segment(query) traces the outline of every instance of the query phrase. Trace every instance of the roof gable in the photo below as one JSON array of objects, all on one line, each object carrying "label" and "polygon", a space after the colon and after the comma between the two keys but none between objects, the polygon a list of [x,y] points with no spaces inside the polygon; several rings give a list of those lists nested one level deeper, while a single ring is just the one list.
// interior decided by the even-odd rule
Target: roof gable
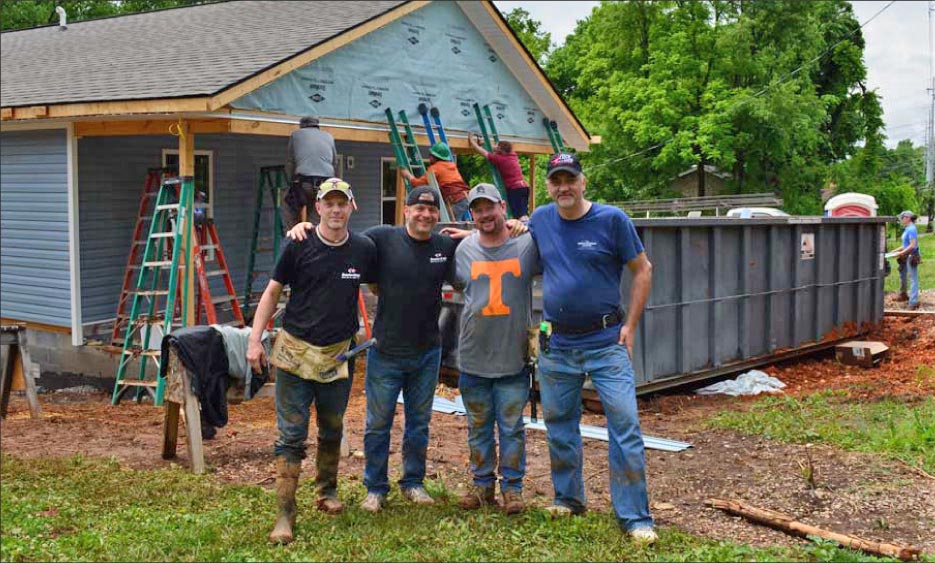
[{"label": "roof gable", "polygon": [[404,3],[399,1],[338,1],[292,2],[246,0],[202,5],[74,23],[63,32],[56,25],[0,34],[0,95],[3,107],[97,101],[136,100],[213,95],[283,60],[344,32]]},{"label": "roof gable", "polygon": [[439,109],[446,128],[473,131],[478,129],[473,104],[489,105],[501,134],[529,139],[547,139],[543,123],[544,113],[455,2],[433,2],[291,72],[231,103],[234,108],[275,112],[293,115],[311,114],[334,119],[375,122],[385,122],[385,109],[406,110],[412,124],[422,124],[416,108],[422,103]]}]

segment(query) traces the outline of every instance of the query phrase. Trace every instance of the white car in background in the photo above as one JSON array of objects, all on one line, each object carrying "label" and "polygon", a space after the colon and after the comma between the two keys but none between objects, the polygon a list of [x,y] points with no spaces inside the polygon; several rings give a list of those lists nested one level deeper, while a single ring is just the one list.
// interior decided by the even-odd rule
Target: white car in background
[{"label": "white car in background", "polygon": [[744,218],[773,217],[787,217],[791,215],[779,209],[766,207],[744,207],[730,209],[725,216],[727,217]]}]

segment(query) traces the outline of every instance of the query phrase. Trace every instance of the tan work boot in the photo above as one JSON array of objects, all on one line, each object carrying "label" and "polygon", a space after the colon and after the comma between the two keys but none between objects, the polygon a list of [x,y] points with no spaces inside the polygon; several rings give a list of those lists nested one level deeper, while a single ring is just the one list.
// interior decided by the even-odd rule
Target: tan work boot
[{"label": "tan work boot", "polygon": [[522,513],[526,508],[521,491],[506,491],[502,493],[504,504],[504,510],[507,515],[513,515]]},{"label": "tan work boot", "polygon": [[295,524],[297,508],[295,499],[299,475],[301,470],[301,462],[291,462],[280,456],[277,460],[277,468],[276,491],[278,506],[278,514],[274,528],[269,537],[270,542],[284,545],[290,543],[294,540],[293,531]]},{"label": "tan work boot", "polygon": [[477,509],[484,506],[497,505],[494,486],[486,487],[472,485],[468,491],[460,498],[458,504],[462,509],[471,510]]},{"label": "tan work boot", "polygon": [[381,510],[385,501],[385,495],[371,492],[367,494],[364,500],[361,504],[361,509],[367,512],[376,513]]},{"label": "tan work boot", "polygon": [[327,514],[332,515],[341,514],[344,510],[344,505],[338,498],[331,496],[320,496],[317,500],[316,506],[318,510]]},{"label": "tan work boot", "polygon": [[411,502],[418,505],[433,505],[435,502],[433,498],[427,493],[423,486],[414,486],[416,487],[404,488],[401,490],[402,496]]}]

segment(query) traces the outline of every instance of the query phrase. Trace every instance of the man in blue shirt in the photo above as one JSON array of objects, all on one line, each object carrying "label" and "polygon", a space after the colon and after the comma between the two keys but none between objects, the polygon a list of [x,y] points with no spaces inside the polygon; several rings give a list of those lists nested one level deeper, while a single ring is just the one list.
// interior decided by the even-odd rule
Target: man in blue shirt
[{"label": "man in blue shirt", "polygon": [[[900,278],[900,294],[897,301],[908,301],[909,309],[913,310],[919,308],[919,291],[918,268],[921,261],[918,239],[918,232],[915,223],[916,215],[911,211],[907,210],[899,213],[898,218],[904,227],[902,238],[902,244],[898,251],[897,259]],[[909,291],[907,295],[907,280],[908,281]]]},{"label": "man in blue shirt", "polygon": [[[548,510],[554,515],[580,514],[587,510],[582,472],[583,460],[580,428],[582,389],[586,374],[590,376],[605,410],[609,434],[610,496],[619,525],[637,542],[650,545],[656,538],[648,504],[643,443],[639,426],[633,370],[630,360],[636,328],[650,290],[652,268],[630,218],[618,208],[590,202],[583,196],[587,181],[575,154],[552,155],[547,166],[547,189],[555,204],[537,208],[528,225],[539,249],[543,271],[543,317],[551,326],[551,335],[539,355],[538,368],[541,398],[546,422],[555,500]],[[622,311],[620,289],[624,265],[632,272],[633,280],[626,314]]]}]

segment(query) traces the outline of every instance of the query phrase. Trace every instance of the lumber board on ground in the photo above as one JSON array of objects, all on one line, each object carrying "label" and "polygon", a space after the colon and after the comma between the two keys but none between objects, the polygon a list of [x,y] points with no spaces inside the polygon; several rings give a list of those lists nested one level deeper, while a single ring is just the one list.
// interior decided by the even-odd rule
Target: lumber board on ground
[{"label": "lumber board on ground", "polygon": [[743,517],[753,522],[773,528],[798,537],[806,537],[813,536],[834,541],[845,547],[859,550],[874,555],[892,557],[905,561],[918,561],[921,556],[920,550],[911,546],[902,546],[866,540],[858,537],[826,530],[797,521],[790,516],[776,511],[754,507],[737,500],[729,499],[711,498],[705,501],[706,505],[729,513]]}]

